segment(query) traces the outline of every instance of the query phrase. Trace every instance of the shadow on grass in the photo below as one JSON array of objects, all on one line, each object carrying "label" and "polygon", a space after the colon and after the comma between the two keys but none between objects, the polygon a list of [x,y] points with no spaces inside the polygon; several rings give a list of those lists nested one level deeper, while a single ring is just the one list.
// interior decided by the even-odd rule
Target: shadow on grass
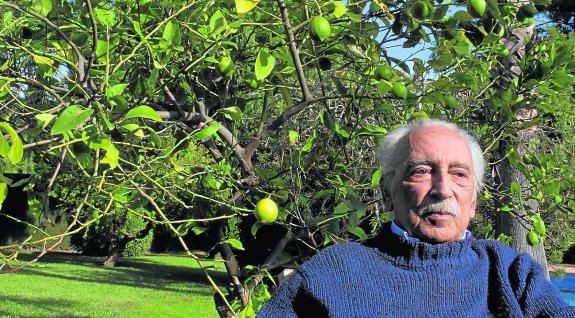
[{"label": "shadow on grass", "polygon": [[[135,259],[121,259],[114,268],[104,268],[102,265],[104,258],[65,253],[49,253],[41,258],[34,266],[28,266],[18,272],[22,274],[28,274],[91,283],[108,284],[177,292],[193,293],[212,297],[214,293],[202,269],[190,267],[195,261],[189,257],[190,266],[167,265],[154,260],[141,258]],[[226,286],[229,280],[226,273],[216,270],[206,269],[210,276],[219,287]],[[42,266],[49,266],[49,264],[65,264],[75,266],[88,267],[88,270],[62,272],[61,270],[43,269]],[[33,254],[21,254],[18,260],[25,261],[35,258]],[[205,287],[198,290],[197,285]],[[172,287],[175,283],[178,287]]]},{"label": "shadow on grass", "polygon": [[[67,308],[75,308],[75,304],[70,301],[65,301],[61,299],[39,298],[35,297],[33,299],[26,297],[2,296],[2,302],[9,303],[7,302],[12,302],[30,307],[35,307],[51,313],[46,317],[57,317],[80,318],[88,318],[92,316],[88,315],[79,315],[73,311],[75,310]],[[0,308],[0,317],[36,318],[41,318],[38,316],[16,315],[15,314],[6,312]]]}]

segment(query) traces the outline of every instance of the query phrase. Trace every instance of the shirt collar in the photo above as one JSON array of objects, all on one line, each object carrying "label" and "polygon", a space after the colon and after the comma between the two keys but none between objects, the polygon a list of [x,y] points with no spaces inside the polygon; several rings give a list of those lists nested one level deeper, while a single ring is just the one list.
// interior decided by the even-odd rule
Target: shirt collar
[{"label": "shirt collar", "polygon": [[[391,232],[409,241],[415,242],[419,242],[420,241],[418,238],[411,236],[404,230],[397,225],[395,221],[391,221]],[[466,230],[462,237],[461,236],[461,240],[471,237],[471,232],[467,230]]]}]

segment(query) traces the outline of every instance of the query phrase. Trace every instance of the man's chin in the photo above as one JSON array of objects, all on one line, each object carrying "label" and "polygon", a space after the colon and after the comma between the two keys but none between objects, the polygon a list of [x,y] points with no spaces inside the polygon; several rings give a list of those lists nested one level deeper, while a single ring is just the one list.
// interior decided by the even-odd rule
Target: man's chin
[{"label": "man's chin", "polygon": [[438,244],[445,243],[455,241],[457,240],[457,236],[452,234],[447,228],[442,228],[432,227],[423,229],[419,234],[419,240],[425,242],[434,244]]}]

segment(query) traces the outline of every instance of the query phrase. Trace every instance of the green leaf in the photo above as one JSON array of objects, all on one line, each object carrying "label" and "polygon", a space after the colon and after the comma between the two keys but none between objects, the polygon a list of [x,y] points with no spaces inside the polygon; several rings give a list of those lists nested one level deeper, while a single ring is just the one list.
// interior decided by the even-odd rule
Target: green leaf
[{"label": "green leaf", "polygon": [[116,17],[115,13],[111,10],[99,8],[95,8],[94,10],[101,24],[109,28],[109,27],[113,26],[116,22]]},{"label": "green leaf", "polygon": [[202,234],[204,232],[210,228],[206,227],[201,227],[197,226],[192,228],[193,233],[196,235]]},{"label": "green leaf", "polygon": [[345,4],[340,1],[332,1],[332,3],[334,6],[334,8],[333,13],[336,18],[339,18],[345,14],[346,10]]},{"label": "green leaf", "polygon": [[0,208],[1,208],[3,203],[6,198],[8,190],[8,185],[5,183],[0,183]]},{"label": "green leaf", "polygon": [[447,4],[442,4],[444,5],[439,5],[435,8],[433,16],[433,20],[438,20],[444,17],[446,14],[449,8],[449,5]]},{"label": "green leaf", "polygon": [[350,210],[350,208],[346,202],[340,202],[336,207],[333,213],[334,216],[347,214]]},{"label": "green leaf", "polygon": [[374,187],[379,185],[380,183],[380,182],[382,171],[381,169],[377,169],[375,170],[371,177],[371,185],[374,186]]},{"label": "green leaf", "polygon": [[238,14],[243,14],[248,12],[252,10],[258,4],[260,0],[235,0],[235,3]]},{"label": "green leaf", "polygon": [[241,110],[238,106],[232,106],[217,111],[217,113],[223,113],[226,118],[230,120],[235,121],[241,120],[243,114]]},{"label": "green leaf", "polygon": [[10,148],[10,146],[4,137],[3,134],[0,134],[0,156],[5,157],[7,156]]},{"label": "green leaf", "polygon": [[169,21],[166,25],[163,33],[162,38],[160,41],[160,48],[165,50],[166,49],[170,47],[170,45],[174,45],[174,46],[178,45],[180,41],[179,30],[178,25],[172,21]]},{"label": "green leaf", "polygon": [[544,194],[549,195],[559,195],[560,193],[560,182],[559,180],[555,180],[553,181],[545,184],[544,187]]},{"label": "green leaf", "polygon": [[35,117],[41,125],[42,129],[44,129],[56,116],[51,114],[45,113],[39,113],[41,114],[37,114]]},{"label": "green leaf", "polygon": [[539,214],[535,214],[530,217],[534,228],[534,230],[539,236],[545,236],[546,230],[544,222],[540,216]]},{"label": "green leaf", "polygon": [[34,60],[38,65],[42,65],[51,66],[54,64],[54,60],[45,56],[33,55]]},{"label": "green leaf", "polygon": [[552,79],[551,77],[551,82],[556,86],[559,88],[564,88],[569,86],[574,82],[574,78],[573,75],[569,74],[564,71],[561,70],[554,73]]},{"label": "green leaf", "polygon": [[156,121],[162,121],[161,117],[160,116],[155,110],[148,106],[143,105],[132,109],[125,115],[123,120],[125,120],[129,118],[137,117],[150,119]]},{"label": "green leaf", "polygon": [[244,250],[243,244],[238,240],[236,239],[227,239],[223,241],[226,243],[230,244],[232,248],[239,250]]},{"label": "green leaf", "polygon": [[265,79],[272,71],[275,65],[275,58],[272,56],[267,48],[261,48],[256,59],[255,70],[256,77],[258,80]]},{"label": "green leaf", "polygon": [[[14,164],[20,162],[23,156],[23,146],[22,141],[15,130],[11,126],[6,123],[0,121],[0,131],[4,131],[9,134],[11,141],[11,145],[8,150],[4,155]],[[2,136],[2,140],[3,138],[5,143],[6,141]],[[3,144],[2,147],[6,147]]]},{"label": "green leaf", "polygon": [[72,105],[64,110],[58,117],[55,122],[51,130],[50,134],[53,135],[63,134],[75,128],[90,118],[91,114],[93,113],[93,109],[86,109],[79,105]]},{"label": "green leaf", "polygon": [[518,152],[515,148],[512,148],[507,151],[506,156],[509,161],[512,165],[517,167],[521,162],[521,158]]},{"label": "green leaf", "polygon": [[253,224],[251,228],[251,232],[252,236],[254,236],[255,237],[259,228],[261,228],[264,224],[260,222],[257,222]]},{"label": "green leaf", "polygon": [[522,190],[523,192],[521,185],[520,185],[516,182],[512,181],[510,186],[511,194],[515,197],[520,197],[522,194]]},{"label": "green leaf", "polygon": [[221,123],[217,122],[215,123],[195,132],[191,137],[192,140],[201,140],[211,136],[216,133],[221,125]]},{"label": "green leaf", "polygon": [[351,228],[346,231],[356,236],[360,239],[362,240],[366,240],[367,239],[367,235],[363,229],[358,226]]},{"label": "green leaf", "polygon": [[312,149],[314,143],[317,136],[315,129],[312,133],[312,135],[307,139],[305,144],[302,148],[302,151],[306,152],[307,151],[311,150],[311,147]]},{"label": "green leaf", "polygon": [[105,95],[108,97],[112,97],[114,96],[121,95],[127,86],[127,84],[118,84],[109,88]]},{"label": "green leaf", "polygon": [[129,124],[128,124],[121,126],[129,131],[133,131],[141,127],[137,124],[131,123]]},{"label": "green leaf", "polygon": [[104,138],[100,135],[89,135],[87,141],[88,147],[91,149],[105,149],[106,153],[105,157],[100,162],[104,164],[109,164],[113,170],[117,165],[119,160],[119,152],[110,140]]},{"label": "green leaf", "polygon": [[39,14],[44,17],[48,15],[52,9],[52,2],[49,0],[33,0],[29,8],[33,11]]},{"label": "green leaf", "polygon": [[224,16],[220,10],[217,10],[212,16],[209,23],[211,32],[210,31],[210,35],[214,38],[218,37],[219,34],[227,28],[228,24],[228,23]]},{"label": "green leaf", "polygon": [[292,130],[291,129],[288,133],[289,137],[289,140],[291,144],[294,144],[297,140],[299,136],[299,135],[296,131]]}]

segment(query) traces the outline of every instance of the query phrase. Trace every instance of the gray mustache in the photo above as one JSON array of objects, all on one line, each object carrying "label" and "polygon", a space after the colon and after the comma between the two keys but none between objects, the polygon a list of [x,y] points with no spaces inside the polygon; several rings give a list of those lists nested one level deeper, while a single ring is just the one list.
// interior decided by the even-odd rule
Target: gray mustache
[{"label": "gray mustache", "polygon": [[426,199],[420,206],[417,212],[418,216],[423,216],[427,214],[433,213],[446,212],[455,217],[459,215],[460,213],[457,203],[451,200],[446,200],[438,202],[428,202]]}]

